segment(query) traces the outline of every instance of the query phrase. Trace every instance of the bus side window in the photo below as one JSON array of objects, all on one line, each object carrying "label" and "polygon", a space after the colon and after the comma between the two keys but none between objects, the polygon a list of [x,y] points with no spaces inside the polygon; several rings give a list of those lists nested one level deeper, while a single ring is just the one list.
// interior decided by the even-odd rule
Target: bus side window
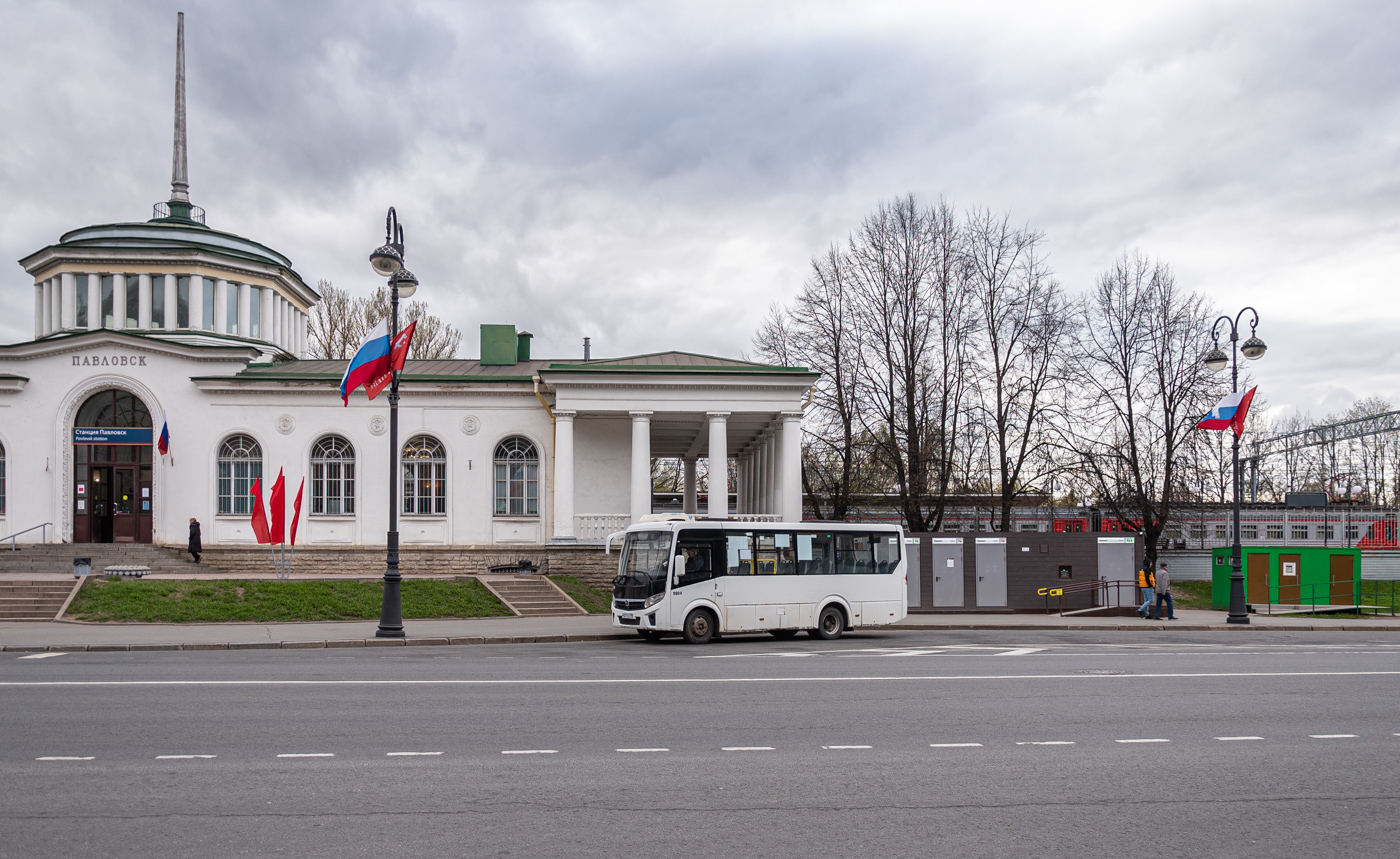
[{"label": "bus side window", "polygon": [[707,580],[715,576],[715,566],[713,562],[713,548],[711,542],[687,542],[683,541],[678,543],[676,570],[674,580],[677,588]]},{"label": "bus side window", "polygon": [[897,567],[900,557],[899,538],[882,532],[873,535],[874,551],[874,572],[880,574],[892,574]]},{"label": "bus side window", "polygon": [[817,534],[808,533],[796,535],[796,555],[798,575],[830,575],[835,573],[834,556],[834,540],[832,534]]},{"label": "bus side window", "polygon": [[869,574],[874,572],[874,561],[870,534],[838,533],[836,537],[837,573],[842,575],[859,574]]},{"label": "bus side window", "polygon": [[726,533],[728,576],[739,576],[752,575],[754,562],[753,558],[752,537],[752,532],[746,532],[742,534]]},{"label": "bus side window", "polygon": [[780,575],[797,575],[796,549],[793,535],[789,533],[780,533],[774,535],[776,562],[776,573]]}]

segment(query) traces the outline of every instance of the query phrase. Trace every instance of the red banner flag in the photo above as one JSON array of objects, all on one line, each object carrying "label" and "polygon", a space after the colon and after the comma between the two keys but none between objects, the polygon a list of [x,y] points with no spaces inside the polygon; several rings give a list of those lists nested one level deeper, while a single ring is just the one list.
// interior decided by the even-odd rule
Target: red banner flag
[{"label": "red banner flag", "polygon": [[270,529],[270,543],[275,544],[285,544],[285,492],[284,476],[280,468],[278,476],[269,495]]},{"label": "red banner flag", "polygon": [[258,543],[262,544],[271,542],[267,518],[264,507],[262,497],[260,478],[256,478],[249,493],[253,498],[253,505],[251,524]]},{"label": "red banner flag", "polygon": [[365,387],[368,398],[372,400],[392,381],[393,371],[402,370],[416,329],[416,319],[395,337],[392,343],[390,355],[390,370],[365,383]]},{"label": "red banner flag", "polygon": [[304,476],[297,491],[294,503],[294,513],[290,528],[290,542],[293,547],[295,546],[297,532],[304,485]]}]

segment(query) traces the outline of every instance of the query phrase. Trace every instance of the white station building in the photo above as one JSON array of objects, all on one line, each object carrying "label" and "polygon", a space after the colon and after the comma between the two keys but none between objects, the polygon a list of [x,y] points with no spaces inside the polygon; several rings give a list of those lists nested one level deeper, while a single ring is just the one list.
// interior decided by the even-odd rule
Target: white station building
[{"label": "white station building", "polygon": [[[373,546],[386,544],[389,480],[399,480],[402,543],[467,547],[597,541],[652,511],[652,459],[674,457],[685,461],[685,510],[714,517],[801,519],[800,441],[802,406],[816,375],[808,370],[674,352],[609,359],[541,360],[530,356],[530,335],[507,326],[483,326],[481,359],[409,361],[402,376],[400,414],[401,464],[391,476],[387,396],[370,402],[360,390],[344,408],[337,392],[345,361],[308,360],[308,317],[319,299],[286,256],[260,243],[206,226],[204,212],[189,202],[184,149],[183,48],[177,75],[175,164],[171,198],[149,220],[77,228],[19,261],[34,283],[34,340],[0,347],[0,537],[18,534],[18,541],[185,543],[191,516],[201,520],[206,546],[254,543],[249,488],[260,477],[265,492],[280,471],[286,476],[288,504],[306,479],[298,544]],[[738,477],[698,510],[694,466],[699,459],[729,463]],[[168,425],[171,455],[161,457],[154,443]],[[726,479],[729,468],[710,468],[712,480]]]}]

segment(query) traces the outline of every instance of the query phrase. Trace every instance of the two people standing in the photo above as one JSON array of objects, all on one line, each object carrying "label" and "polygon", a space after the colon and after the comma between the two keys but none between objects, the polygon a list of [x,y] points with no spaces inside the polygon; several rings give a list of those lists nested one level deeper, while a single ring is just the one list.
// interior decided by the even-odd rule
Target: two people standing
[{"label": "two people standing", "polygon": [[1168,611],[1167,620],[1175,620],[1173,599],[1170,590],[1170,577],[1167,561],[1161,561],[1155,576],[1152,570],[1151,561],[1145,561],[1138,575],[1138,584],[1144,603],[1137,609],[1140,617],[1156,620],[1160,618],[1160,613],[1164,600]]}]

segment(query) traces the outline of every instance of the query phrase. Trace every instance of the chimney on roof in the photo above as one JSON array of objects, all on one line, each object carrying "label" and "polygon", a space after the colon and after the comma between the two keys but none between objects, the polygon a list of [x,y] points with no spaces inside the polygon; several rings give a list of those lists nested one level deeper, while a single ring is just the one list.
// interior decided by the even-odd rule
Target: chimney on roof
[{"label": "chimney on roof", "polygon": [[584,352],[583,357],[584,361],[591,360],[591,338],[586,336],[583,340],[583,346]]},{"label": "chimney on roof", "polygon": [[517,362],[525,362],[531,360],[531,345],[533,335],[527,331],[520,331],[517,335],[517,352],[516,356]]}]

